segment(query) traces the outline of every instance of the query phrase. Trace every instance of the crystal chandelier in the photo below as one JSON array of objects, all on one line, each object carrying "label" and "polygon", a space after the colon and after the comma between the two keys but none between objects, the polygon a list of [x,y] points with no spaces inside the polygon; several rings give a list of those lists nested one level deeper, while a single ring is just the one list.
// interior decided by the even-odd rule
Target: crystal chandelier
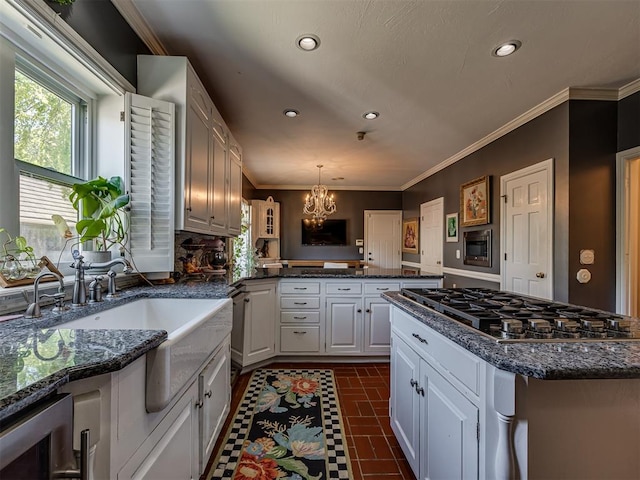
[{"label": "crystal chandelier", "polygon": [[317,165],[319,172],[318,184],[313,186],[310,194],[307,194],[303,211],[304,214],[313,215],[313,220],[315,220],[319,223],[322,223],[327,216],[334,213],[336,210],[336,205],[334,201],[333,196],[328,194],[328,188],[324,185],[321,184],[321,169],[324,165]]}]

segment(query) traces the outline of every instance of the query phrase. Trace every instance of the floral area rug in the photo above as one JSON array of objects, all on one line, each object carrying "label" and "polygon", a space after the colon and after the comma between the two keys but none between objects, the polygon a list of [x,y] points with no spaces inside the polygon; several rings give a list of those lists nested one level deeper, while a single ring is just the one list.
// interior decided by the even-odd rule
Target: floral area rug
[{"label": "floral area rug", "polygon": [[342,423],[332,370],[296,369],[260,369],[254,372],[226,435],[224,445],[218,454],[210,480],[224,479],[241,480],[307,480],[352,479],[347,447],[342,430]]}]

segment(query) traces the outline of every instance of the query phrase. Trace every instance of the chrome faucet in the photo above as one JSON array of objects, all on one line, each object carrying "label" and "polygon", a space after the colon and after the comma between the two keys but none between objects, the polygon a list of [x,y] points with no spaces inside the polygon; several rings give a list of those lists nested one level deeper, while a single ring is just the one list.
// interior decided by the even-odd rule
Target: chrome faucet
[{"label": "chrome faucet", "polygon": [[[54,272],[46,271],[39,274],[34,281],[34,302],[29,305],[24,315],[25,318],[38,318],[42,316],[39,303],[41,299],[46,297],[55,299],[55,306],[52,311],[55,312],[59,312],[67,309],[64,304],[65,292],[63,278]],[[41,279],[47,276],[54,276],[59,282],[58,292],[54,294],[47,294],[39,295],[39,284]]]},{"label": "chrome faucet", "polygon": [[[116,258],[108,262],[92,263],[84,263],[82,255],[77,255],[74,262],[71,267],[75,269],[75,276],[71,307],[79,307],[87,304],[87,289],[84,277],[86,271],[92,269],[109,269],[118,264],[123,264],[123,273],[131,273],[132,267],[127,259],[120,257]],[[107,298],[113,298],[116,294],[115,273],[112,269],[108,273],[109,278]]]}]

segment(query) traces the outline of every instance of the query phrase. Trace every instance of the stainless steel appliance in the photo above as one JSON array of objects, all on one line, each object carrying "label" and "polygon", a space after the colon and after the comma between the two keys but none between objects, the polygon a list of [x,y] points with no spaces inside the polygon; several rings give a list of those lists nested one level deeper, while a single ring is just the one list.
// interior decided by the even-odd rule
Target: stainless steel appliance
[{"label": "stainless steel appliance", "polygon": [[489,267],[491,266],[491,242],[491,229],[483,229],[485,230],[466,231],[463,235],[463,263],[467,265],[471,265]]},{"label": "stainless steel appliance", "polygon": [[525,296],[513,293],[480,288],[465,288],[443,289],[403,289],[402,294],[407,298],[442,313],[455,320],[464,324],[501,343],[517,342],[614,341],[634,341],[640,339],[640,322],[623,316],[603,311]]},{"label": "stainless steel appliance", "polygon": [[56,478],[79,478],[85,480],[89,480],[89,430],[83,431],[81,437],[82,449],[79,462],[81,465],[79,469],[75,468],[76,462],[73,449],[73,402],[70,394],[62,394],[40,402],[25,411],[8,418],[0,424],[0,480],[48,480]]}]

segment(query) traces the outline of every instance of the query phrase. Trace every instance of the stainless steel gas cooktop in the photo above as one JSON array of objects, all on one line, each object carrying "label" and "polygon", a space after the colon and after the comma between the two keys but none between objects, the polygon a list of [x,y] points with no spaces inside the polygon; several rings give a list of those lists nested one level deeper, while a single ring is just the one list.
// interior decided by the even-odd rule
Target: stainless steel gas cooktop
[{"label": "stainless steel gas cooktop", "polygon": [[512,293],[479,288],[445,289],[408,289],[402,289],[403,296],[446,315],[491,337],[500,343],[521,342],[610,341],[629,341],[640,340],[640,322],[631,318],[603,311],[524,296]]}]

